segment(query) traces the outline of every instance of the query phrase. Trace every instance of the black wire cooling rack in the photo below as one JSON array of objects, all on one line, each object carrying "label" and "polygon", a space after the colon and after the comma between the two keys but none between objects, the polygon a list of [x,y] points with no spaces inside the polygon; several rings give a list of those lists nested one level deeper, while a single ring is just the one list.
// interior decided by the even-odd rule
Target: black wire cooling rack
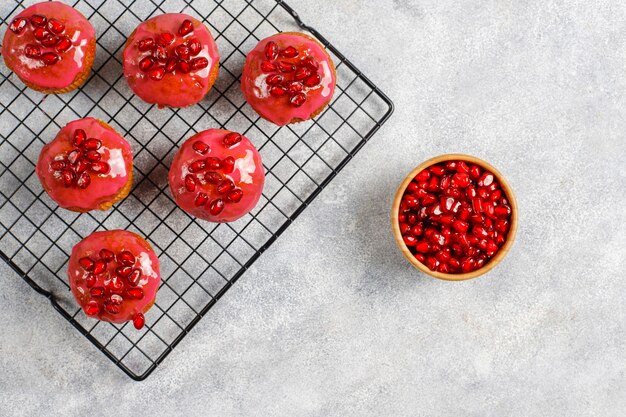
[{"label": "black wire cooling rack", "polygon": [[[252,264],[301,213],[391,115],[394,105],[385,95],[316,30],[304,23],[291,7],[280,0],[105,0],[78,0],[72,4],[95,25],[99,39],[97,55],[90,78],[82,88],[69,94],[45,96],[26,88],[5,66],[0,64],[0,256],[36,291],[49,299],[55,309],[132,379],[144,380]],[[143,21],[154,14],[183,11],[205,22],[214,34],[222,59],[219,77],[210,93],[200,104],[184,109],[158,109],[134,97],[123,77],[120,57],[127,36]],[[231,224],[213,224],[190,217],[175,205],[168,191],[167,171],[179,143],[198,131],[217,126],[244,133],[260,149],[268,177],[261,201],[249,215]],[[163,281],[153,308],[146,315],[146,326],[139,332],[130,324],[116,325],[88,318],[74,303],[66,277],[67,261],[73,245],[97,229],[128,229],[146,237],[159,256]],[[135,179],[131,195],[107,212],[74,213],[58,207],[43,190],[33,171],[41,148],[69,121],[91,115],[107,122],[130,141],[134,153]],[[283,30],[299,30],[309,31],[327,47],[337,67],[338,85],[332,103],[316,120],[279,128],[259,118],[246,103],[239,89],[239,79],[246,54],[261,39]],[[2,34],[13,16],[33,2],[1,1],[0,9]]]}]

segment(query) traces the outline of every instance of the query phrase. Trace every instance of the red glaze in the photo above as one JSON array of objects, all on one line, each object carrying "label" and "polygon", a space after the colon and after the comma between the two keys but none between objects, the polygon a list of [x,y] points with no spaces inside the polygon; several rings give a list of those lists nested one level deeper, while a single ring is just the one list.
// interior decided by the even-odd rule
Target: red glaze
[{"label": "red glaze", "polygon": [[88,46],[95,40],[95,29],[83,15],[73,8],[62,3],[54,1],[38,3],[27,8],[14,17],[5,33],[2,48],[2,54],[8,66],[24,81],[48,89],[61,89],[71,86],[76,78],[85,68],[85,58]]},{"label": "red glaze", "polygon": [[133,158],[129,143],[114,130],[97,119],[87,118],[71,122],[62,128],[53,141],[42,148],[36,168],[36,172],[44,189],[59,206],[77,211],[86,211],[97,209],[114,199],[128,184],[132,177]]},{"label": "red glaze", "polygon": [[145,321],[143,314],[148,311],[153,304],[160,284],[160,270],[158,258],[148,243],[142,238],[131,232],[123,230],[113,230],[92,233],[73,247],[68,266],[68,275],[70,287],[75,298],[87,315],[106,321],[117,323],[133,321],[136,328],[141,328]]},{"label": "red glaze", "polygon": [[219,64],[219,56],[216,44],[209,30],[199,21],[185,14],[163,14],[152,18],[140,24],[127,41],[123,54],[124,75],[134,93],[148,103],[156,104],[160,107],[185,107],[199,102],[209,91],[216,77]]},{"label": "red glaze", "polygon": [[505,243],[510,228],[512,210],[506,195],[494,175],[481,167],[464,161],[448,161],[427,168],[417,174],[412,182],[408,185],[400,203],[398,219],[404,242],[416,259],[434,271],[453,274],[470,272],[479,269],[491,260]]},{"label": "red glaze", "polygon": [[265,180],[264,170],[260,155],[249,139],[237,133],[219,129],[209,129],[194,135],[184,143],[173,159],[169,174],[169,183],[171,192],[179,206],[187,212],[199,218],[214,222],[228,222],[236,220],[252,210],[259,200],[262,192]]},{"label": "red glaze", "polygon": [[321,44],[308,36],[298,33],[280,33],[262,40],[247,56],[241,80],[241,88],[247,101],[259,115],[280,126],[312,118],[329,103],[334,93],[336,78],[334,64]]}]

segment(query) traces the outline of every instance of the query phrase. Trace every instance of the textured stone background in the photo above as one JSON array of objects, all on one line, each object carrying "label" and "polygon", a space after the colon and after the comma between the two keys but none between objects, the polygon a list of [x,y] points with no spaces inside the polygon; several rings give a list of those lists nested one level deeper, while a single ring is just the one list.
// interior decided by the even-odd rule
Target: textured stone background
[{"label": "textured stone background", "polygon": [[[0,266],[0,415],[89,416],[138,414],[149,416],[197,415],[324,416],[621,416],[626,415],[626,137],[626,3],[618,0],[482,0],[349,0],[321,2],[289,0],[296,10],[340,48],[397,103],[394,116],[313,204],[144,383],[133,382],[119,371],[6,266]],[[521,214],[518,240],[506,260],[487,276],[464,283],[440,282],[415,272],[395,247],[388,227],[389,208],[396,186],[411,168],[433,155],[463,151],[488,160],[506,175],[516,192]]]}]

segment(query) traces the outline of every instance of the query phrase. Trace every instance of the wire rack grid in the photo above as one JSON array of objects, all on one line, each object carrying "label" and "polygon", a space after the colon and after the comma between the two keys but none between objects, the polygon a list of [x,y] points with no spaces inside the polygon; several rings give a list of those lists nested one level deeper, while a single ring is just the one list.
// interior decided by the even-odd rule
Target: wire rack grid
[{"label": "wire rack grid", "polygon": [[[393,113],[393,103],[331,44],[281,0],[77,0],[71,4],[91,20],[98,34],[98,50],[91,77],[80,89],[68,94],[46,96],[28,89],[4,65],[0,65],[0,256],[36,291],[49,299],[55,309],[132,379],[144,380],[237,280],[311,202]],[[123,78],[120,58],[126,38],[139,23],[152,15],[181,11],[202,20],[214,34],[222,59],[219,77],[208,96],[198,105],[183,109],[157,109],[134,96]],[[190,217],[175,205],[168,190],[167,171],[180,142],[193,134],[215,126],[245,133],[260,150],[266,170],[266,185],[260,202],[250,214],[230,224],[213,224]],[[98,321],[84,315],[73,300],[66,277],[67,263],[72,246],[95,230],[127,229],[146,237],[159,256],[163,281],[154,306],[146,315],[146,327],[137,332],[131,324],[116,325]],[[134,155],[134,184],[130,195],[108,212],[73,213],[58,207],[43,190],[33,171],[41,148],[69,121],[88,116],[98,117],[111,125],[131,143]],[[238,86],[245,55],[260,40],[278,31],[307,30],[327,47],[337,67],[337,90],[330,106],[315,120],[280,128],[258,117],[245,102]],[[10,1],[0,4],[0,27],[4,33],[12,16],[35,1]]]}]

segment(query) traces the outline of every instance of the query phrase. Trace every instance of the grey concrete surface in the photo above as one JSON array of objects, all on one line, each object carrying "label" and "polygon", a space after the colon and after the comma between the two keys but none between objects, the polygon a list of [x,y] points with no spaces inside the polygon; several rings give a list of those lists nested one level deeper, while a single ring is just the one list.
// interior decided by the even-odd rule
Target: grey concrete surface
[{"label": "grey concrete surface", "polygon": [[[137,383],[127,378],[4,265],[0,266],[0,416],[103,416],[108,415],[191,416],[624,416],[626,411],[626,2],[614,0],[399,0],[289,1],[297,11],[341,49],[396,102],[396,114],[338,177],[145,382]],[[427,158],[448,152],[466,152],[488,160],[506,175],[516,193],[521,212],[518,240],[505,261],[485,277],[462,283],[440,282],[416,272],[396,249],[389,230],[389,209],[396,186],[410,169]]]}]

